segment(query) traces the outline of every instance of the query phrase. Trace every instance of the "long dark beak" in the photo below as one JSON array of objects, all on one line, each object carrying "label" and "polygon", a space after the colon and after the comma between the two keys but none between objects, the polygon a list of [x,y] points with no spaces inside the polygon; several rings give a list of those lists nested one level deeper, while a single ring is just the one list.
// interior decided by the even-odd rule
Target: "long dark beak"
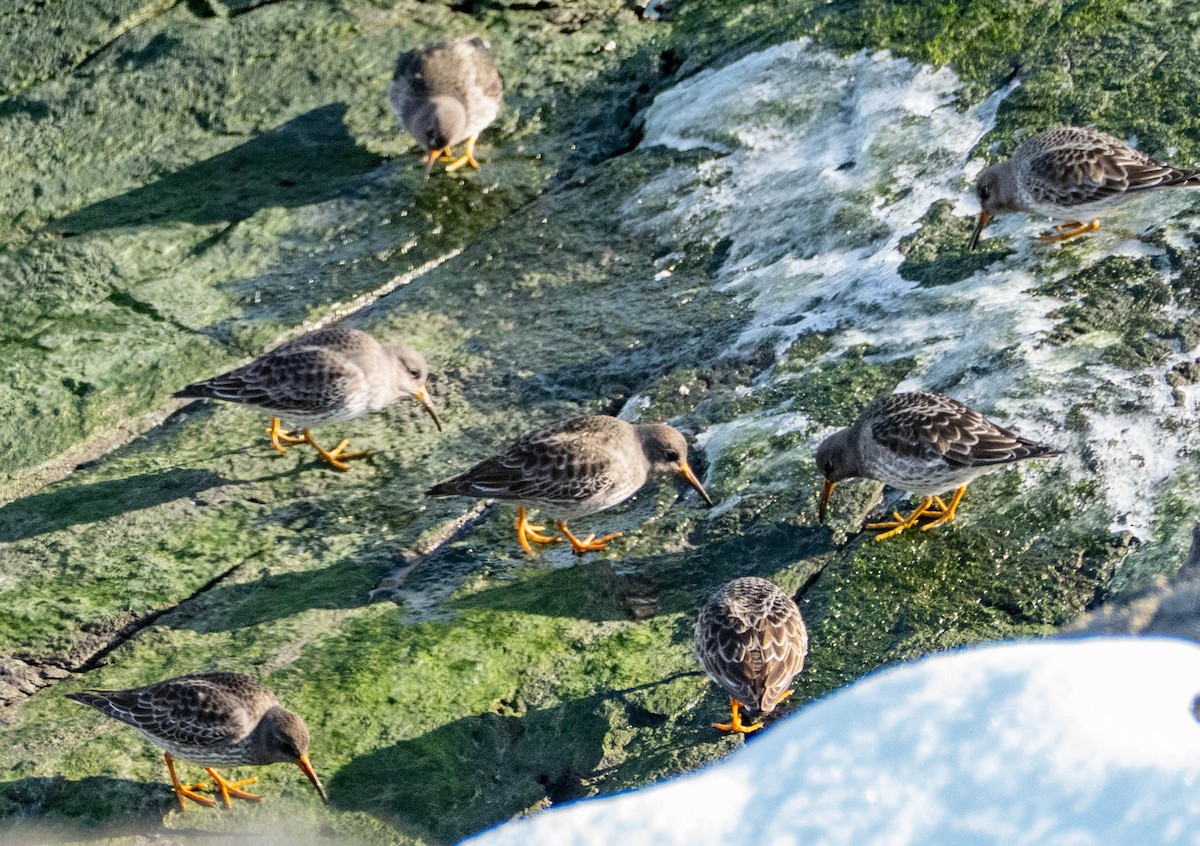
[{"label": "long dark beak", "polygon": [[968,246],[968,251],[974,251],[977,247],[983,230],[990,222],[992,218],[991,214],[985,210],[981,210],[974,230]]},{"label": "long dark beak", "polygon": [[424,386],[420,387],[415,395],[432,418],[439,432],[443,431],[442,425],[430,398]]},{"label": "long dark beak", "polygon": [[297,765],[306,775],[315,787],[323,802],[327,807],[330,803],[327,795],[306,754],[301,756]]},{"label": "long dark beak", "polygon": [[826,518],[828,501],[836,483],[826,478],[824,480],[819,502],[819,522],[823,524]]},{"label": "long dark beak", "polygon": [[686,461],[679,465],[679,472],[698,493],[706,503],[708,507],[712,507],[714,503],[703,487],[700,481],[696,476]]},{"label": "long dark beak", "polygon": [[442,149],[430,150],[425,161],[425,169],[424,174],[426,179],[429,179],[433,166],[442,153]]}]

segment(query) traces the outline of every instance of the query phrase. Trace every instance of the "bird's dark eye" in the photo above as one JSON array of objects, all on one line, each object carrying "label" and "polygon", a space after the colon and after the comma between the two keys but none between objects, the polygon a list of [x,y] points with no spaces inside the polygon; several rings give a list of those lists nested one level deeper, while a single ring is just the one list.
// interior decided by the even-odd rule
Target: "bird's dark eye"
[{"label": "bird's dark eye", "polygon": [[832,460],[826,460],[823,465],[822,470],[825,476],[830,476],[833,474],[834,468]]},{"label": "bird's dark eye", "polygon": [[412,369],[409,371],[411,376],[414,380],[419,380],[421,375],[419,370]]},{"label": "bird's dark eye", "polygon": [[990,196],[991,190],[986,186],[980,186],[978,193],[981,200],[987,200]]},{"label": "bird's dark eye", "polygon": [[679,461],[680,457],[679,453],[674,450],[667,450],[665,453],[665,457],[667,461],[674,462]]}]

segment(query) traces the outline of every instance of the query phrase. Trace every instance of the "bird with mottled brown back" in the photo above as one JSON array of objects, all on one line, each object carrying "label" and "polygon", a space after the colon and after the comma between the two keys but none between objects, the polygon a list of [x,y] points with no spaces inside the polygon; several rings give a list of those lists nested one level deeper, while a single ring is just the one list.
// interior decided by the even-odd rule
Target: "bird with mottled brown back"
[{"label": "bird with mottled brown back", "polygon": [[[781,702],[790,696],[792,680],[802,671],[808,649],[807,631],[797,604],[771,581],[756,577],[743,577],[729,582],[714,593],[701,609],[694,631],[696,653],[705,670],[730,696],[731,722],[714,724],[717,729],[745,734],[762,728],[761,718],[772,713]],[[741,709],[745,709],[761,720],[749,725],[742,722]]]},{"label": "bird with mottled brown back", "polygon": [[[867,525],[872,529],[886,529],[876,539],[885,540],[917,524],[922,519],[932,520],[920,527],[925,531],[952,521],[968,484],[979,476],[1023,460],[1062,455],[1060,450],[1023,437],[990,421],[979,412],[954,399],[933,392],[907,392],[882,397],[869,404],[852,425],[827,437],[818,448],[815,459],[824,479],[819,502],[819,520],[824,523],[828,500],[837,482],[853,477],[870,478],[923,497],[922,503],[907,516],[893,513],[894,520]],[[952,489],[955,493],[948,504],[939,497]]]},{"label": "bird with mottled brown back", "polygon": [[[286,455],[284,444],[307,443],[332,467],[346,472],[350,467],[344,462],[368,456],[369,452],[345,452],[350,442],[345,439],[331,450],[324,449],[312,438],[311,427],[343,422],[380,410],[408,396],[419,401],[440,432],[442,427],[426,387],[428,367],[421,353],[405,345],[384,345],[362,330],[340,327],[331,327],[304,335],[274,349],[247,364],[220,375],[188,386],[173,395],[184,398],[211,398],[258,408],[271,416],[271,427],[265,430],[274,449]],[[283,421],[301,428],[299,436],[288,433],[282,426]]]},{"label": "bird with mottled brown back", "polygon": [[[495,120],[503,104],[503,83],[495,64],[490,44],[479,36],[469,36],[451,42],[437,41],[408,52],[400,57],[389,88],[389,99],[398,118],[426,152],[426,176],[439,158],[450,161],[445,170],[453,172],[466,164],[477,170],[480,165],[473,155],[479,134]],[[452,147],[465,140],[466,144],[464,155],[454,160]]]},{"label": "bird with mottled brown back", "polygon": [[529,542],[552,543],[560,539],[543,533],[545,527],[529,523],[525,508],[543,508],[556,517],[557,526],[577,554],[607,550],[607,543],[621,534],[616,533],[597,539],[593,534],[581,541],[567,529],[567,520],[603,511],[630,498],[645,485],[650,476],[669,472],[682,476],[710,507],[713,503],[688,463],[687,442],[680,432],[664,424],[632,424],[608,415],[591,415],[555,423],[522,438],[458,476],[440,482],[426,491],[426,496],[454,496],[514,500],[520,504],[515,525],[521,545],[527,553],[533,553]]},{"label": "bird with mottled brown back", "polygon": [[1115,137],[1090,128],[1062,126],[1039,133],[1022,142],[1009,160],[985,168],[976,179],[976,192],[981,209],[968,249],[975,250],[985,227],[997,215],[1021,210],[1069,221],[1040,236],[1036,242],[1045,245],[1069,240],[1098,229],[1100,215],[1135,197],[1165,188],[1200,188],[1200,169],[1187,172],[1155,159]]},{"label": "bird with mottled brown back", "polygon": [[216,802],[201,793],[209,789],[207,784],[183,785],[175,772],[174,757],[204,767],[228,808],[232,798],[261,801],[262,797],[239,789],[258,780],[253,778],[230,782],[218,774],[215,767],[268,765],[274,763],[294,763],[305,773],[326,805],[329,799],[308,758],[309,732],[301,717],[283,708],[272,691],[247,676],[233,673],[205,673],[177,677],[139,688],[116,690],[86,690],[68,694],[67,698],[89,706],[138,730],[149,741],[163,750],[172,784],[182,810],[186,808],[185,798],[210,807]]}]

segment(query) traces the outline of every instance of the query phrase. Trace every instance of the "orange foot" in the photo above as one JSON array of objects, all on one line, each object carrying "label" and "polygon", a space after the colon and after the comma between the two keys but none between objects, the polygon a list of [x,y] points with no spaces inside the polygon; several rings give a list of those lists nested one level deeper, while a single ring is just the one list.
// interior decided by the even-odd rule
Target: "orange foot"
[{"label": "orange foot", "polygon": [[595,534],[590,534],[584,539],[580,539],[570,532],[565,522],[560,520],[555,523],[557,527],[567,539],[576,555],[581,556],[588,552],[598,552],[607,551],[609,542],[621,536],[621,532],[612,533],[600,538],[596,538]]},{"label": "orange foot", "polygon": [[186,811],[186,804],[185,799],[189,799],[207,807],[212,807],[216,804],[214,800],[208,797],[200,795],[197,791],[208,790],[208,784],[200,783],[193,785],[183,785],[179,780],[175,771],[173,759],[169,753],[163,753],[172,782],[172,785],[180,805],[181,811]]},{"label": "orange foot", "polygon": [[270,437],[272,446],[280,453],[286,455],[286,450],[282,444],[296,444],[305,442],[305,437],[294,436],[282,429],[280,418],[274,417],[271,426],[263,431]]},{"label": "orange foot", "polygon": [[1037,245],[1042,246],[1065,242],[1091,232],[1097,231],[1100,225],[1100,219],[1094,219],[1086,224],[1077,220],[1056,226],[1051,230],[1035,237],[1034,240]]},{"label": "orange foot", "polygon": [[214,781],[222,796],[224,803],[227,808],[231,807],[231,798],[237,798],[252,801],[263,801],[262,796],[245,792],[238,788],[257,782],[257,778],[253,777],[229,783],[212,768],[205,768],[207,772]]},{"label": "orange foot", "polygon": [[762,728],[763,724],[759,722],[748,725],[742,723],[740,711],[741,705],[737,700],[731,697],[730,701],[731,713],[731,722],[722,724],[714,722],[713,727],[719,730],[724,731],[734,732],[745,735]]},{"label": "orange foot", "polygon": [[465,165],[469,165],[473,169],[478,170],[480,166],[474,155],[475,147],[478,135],[472,135],[467,139],[465,152],[464,155],[452,161],[446,168],[446,172],[454,172]]},{"label": "orange foot", "polygon": [[314,448],[320,457],[337,469],[345,472],[350,470],[349,465],[345,464],[346,461],[360,459],[369,456],[369,451],[364,451],[349,453],[345,452],[350,440],[343,440],[332,450],[325,450],[316,443],[308,429],[303,429],[302,434],[302,440]]},{"label": "orange foot", "polygon": [[943,503],[939,497],[933,498],[939,509],[938,511],[930,510],[922,516],[936,518],[920,527],[923,532],[952,521],[955,516],[957,508],[967,488],[963,486],[955,490],[949,504]]},{"label": "orange foot", "polygon": [[529,523],[525,508],[523,506],[519,508],[517,520],[514,524],[520,544],[527,554],[533,554],[533,549],[530,545],[530,541],[543,544],[560,542],[561,538],[543,534],[545,525],[535,525]]},{"label": "orange foot", "polygon": [[934,497],[926,497],[919,506],[906,517],[897,512],[893,512],[894,520],[876,523],[867,524],[866,528],[871,530],[880,529],[888,530],[874,537],[878,542],[892,537],[915,525],[921,518],[927,514],[934,503]]}]

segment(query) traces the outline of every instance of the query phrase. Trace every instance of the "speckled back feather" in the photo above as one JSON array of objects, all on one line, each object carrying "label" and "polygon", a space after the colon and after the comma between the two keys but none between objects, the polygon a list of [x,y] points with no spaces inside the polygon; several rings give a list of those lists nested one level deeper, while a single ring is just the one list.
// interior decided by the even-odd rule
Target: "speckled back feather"
[{"label": "speckled back feather", "polygon": [[242,744],[256,727],[264,713],[280,704],[271,690],[246,676],[233,673],[207,673],[181,676],[139,688],[120,690],[87,690],[67,695],[70,699],[93,707],[106,715],[135,727],[153,741],[186,757],[188,750],[208,750]]},{"label": "speckled back feather", "polygon": [[1020,183],[1035,204],[1072,208],[1118,201],[1136,193],[1161,187],[1200,187],[1200,171],[1186,172],[1156,160],[1115,137],[1093,129],[1065,126],[1049,130],[1027,139],[1013,155],[1027,176]]},{"label": "speckled back feather", "polygon": [[807,631],[799,609],[793,600],[769,580],[755,577],[745,577],[731,581],[715,592],[701,609],[694,632],[696,652],[705,671],[734,698],[744,706],[761,714],[772,712],[803,668],[808,648]]},{"label": "speckled back feather", "polygon": [[[641,457],[641,448],[630,424],[613,417],[596,415],[578,417],[546,427],[516,441],[499,454],[483,461],[460,475],[439,483],[425,492],[431,496],[462,495],[474,497],[557,503],[581,502],[601,496],[618,487],[626,487],[629,481],[618,469],[614,456],[619,450],[629,454],[632,448]],[[644,469],[635,487],[644,485],[646,474]]]},{"label": "speckled back feather", "polygon": [[1005,464],[1031,458],[1062,454],[1059,450],[1026,438],[993,423],[967,405],[940,394],[928,392],[910,392],[890,395],[876,400],[864,412],[860,419],[878,445],[901,457],[933,461],[939,458],[952,468],[968,468]]}]

